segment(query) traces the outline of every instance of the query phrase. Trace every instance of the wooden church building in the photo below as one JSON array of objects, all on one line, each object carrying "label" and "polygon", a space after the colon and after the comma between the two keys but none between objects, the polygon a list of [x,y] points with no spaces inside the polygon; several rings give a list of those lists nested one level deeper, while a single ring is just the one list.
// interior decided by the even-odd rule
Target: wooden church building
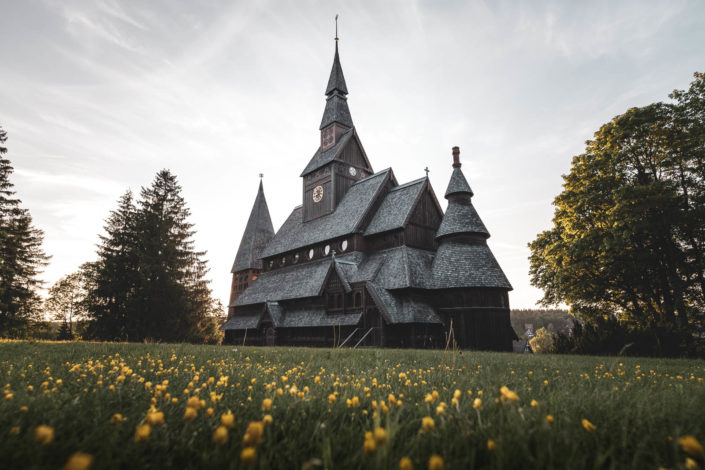
[{"label": "wooden church building", "polygon": [[335,56],[326,91],[326,103],[320,127],[320,146],[302,171],[302,205],[296,206],[278,231],[274,231],[261,183],[234,262],[228,319],[223,327],[227,343],[256,345],[359,346],[439,348],[455,342],[458,347],[473,349],[511,350],[515,335],[510,325],[508,296],[511,286],[487,244],[489,233],[472,204],[473,193],[462,171],[458,147],[452,149],[453,172],[444,196],[449,201],[445,215],[427,177],[399,184],[391,168],[374,171],[355,128],[347,102],[348,91],[341,67],[336,37]]}]

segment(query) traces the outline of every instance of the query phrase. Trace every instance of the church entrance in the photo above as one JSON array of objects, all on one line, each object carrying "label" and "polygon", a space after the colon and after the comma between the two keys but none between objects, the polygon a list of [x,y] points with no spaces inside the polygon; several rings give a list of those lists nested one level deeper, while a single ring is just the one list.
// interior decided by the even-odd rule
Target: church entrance
[{"label": "church entrance", "polygon": [[263,330],[264,346],[274,346],[276,342],[276,333],[275,329],[271,323],[263,323],[261,327]]}]

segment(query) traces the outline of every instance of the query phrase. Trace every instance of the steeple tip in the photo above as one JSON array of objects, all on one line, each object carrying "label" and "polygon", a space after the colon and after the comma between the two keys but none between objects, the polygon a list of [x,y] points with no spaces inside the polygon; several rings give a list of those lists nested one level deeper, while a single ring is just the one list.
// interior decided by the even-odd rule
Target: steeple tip
[{"label": "steeple tip", "polygon": [[459,168],[463,165],[460,162],[460,151],[458,146],[454,146],[452,149],[453,160],[453,164],[452,167],[455,168]]}]

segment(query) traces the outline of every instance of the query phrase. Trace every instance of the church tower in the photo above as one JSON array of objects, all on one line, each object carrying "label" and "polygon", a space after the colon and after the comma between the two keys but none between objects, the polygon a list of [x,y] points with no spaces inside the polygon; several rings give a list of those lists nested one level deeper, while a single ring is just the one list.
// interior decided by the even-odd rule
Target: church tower
[{"label": "church tower", "polygon": [[[233,303],[237,298],[259,275],[263,269],[263,264],[260,258],[263,249],[271,240],[275,233],[264,194],[262,181],[260,180],[259,188],[242,238],[231,270],[232,280],[229,306]],[[228,309],[230,315],[232,307]]]},{"label": "church tower", "polygon": [[302,173],[303,183],[303,223],[332,213],[350,188],[355,182],[372,174],[373,172],[354,126],[347,101],[348,92],[340,61],[338,46],[338,39],[336,36],[334,60],[326,90],[326,103],[320,127],[320,146]]}]

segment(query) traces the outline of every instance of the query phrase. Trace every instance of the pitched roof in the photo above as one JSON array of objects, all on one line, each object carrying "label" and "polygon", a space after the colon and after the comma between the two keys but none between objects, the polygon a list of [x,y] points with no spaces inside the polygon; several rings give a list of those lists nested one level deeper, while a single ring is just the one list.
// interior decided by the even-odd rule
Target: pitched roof
[{"label": "pitched roof", "polygon": [[332,161],[338,159],[339,155],[348,142],[356,133],[355,129],[351,127],[342,134],[336,144],[324,150],[318,149],[303,171],[299,176],[303,176],[314,171]]},{"label": "pitched roof", "polygon": [[286,310],[283,317],[281,327],[312,327],[335,326],[342,326],[357,325],[360,321],[362,313],[330,314],[326,313],[325,307],[314,308],[316,307],[298,308],[294,307]]},{"label": "pitched roof", "polygon": [[341,93],[348,94],[348,92],[339,58],[338,43],[336,40],[335,47],[335,51],[334,60],[325,94],[328,95],[337,90]]},{"label": "pitched roof", "polygon": [[264,195],[262,181],[260,181],[258,192],[254,203],[244,232],[231,270],[232,273],[249,269],[262,269],[262,263],[260,259],[261,252],[274,236],[274,231],[266,200]]},{"label": "pitched roof", "polygon": [[323,259],[318,261],[290,266],[262,273],[258,277],[230,306],[239,306],[263,303],[267,301],[279,301],[289,299],[312,297],[319,295],[326,277],[331,267],[331,259]]},{"label": "pitched roof", "polygon": [[427,179],[421,177],[420,179],[401,185],[394,187],[389,191],[364,233],[365,236],[372,235],[403,227],[409,216],[411,211],[423,190]]},{"label": "pitched roof", "polygon": [[372,282],[368,282],[367,287],[375,302],[389,323],[397,324],[404,323],[441,323],[440,319],[437,315],[434,310],[420,295],[413,293],[396,294],[387,290]]},{"label": "pitched roof", "polygon": [[436,235],[437,239],[447,235],[467,233],[470,234],[479,234],[488,239],[490,235],[483,223],[469,198],[451,198]]},{"label": "pitched roof", "polygon": [[430,287],[430,274],[434,256],[434,252],[404,246],[400,246],[373,253],[359,263],[355,272],[350,274],[348,278],[351,283],[373,281],[382,288],[387,289],[422,288]]},{"label": "pitched roof", "polygon": [[322,129],[335,122],[342,124],[348,127],[353,127],[353,123],[346,96],[336,92],[327,97],[326,104],[319,129]]},{"label": "pitched roof", "polygon": [[492,287],[513,289],[487,244],[469,244],[446,239],[437,250],[432,269],[432,284],[435,289],[465,287]]},{"label": "pitched roof", "polygon": [[234,315],[230,317],[227,321],[221,328],[221,330],[235,330],[254,329],[259,327],[260,320],[262,316],[262,312],[256,314],[242,315]]},{"label": "pitched roof", "polygon": [[461,193],[467,193],[471,196],[473,196],[473,193],[460,167],[453,168],[454,169],[445,194],[445,198],[448,199],[450,195]]},{"label": "pitched roof", "polygon": [[387,169],[358,181],[352,185],[333,213],[304,223],[302,217],[302,206],[296,207],[270,242],[262,252],[261,257],[267,257],[287,252],[327,240],[343,236],[362,230],[361,224],[373,205],[380,196],[386,183],[393,177],[391,169]]}]

